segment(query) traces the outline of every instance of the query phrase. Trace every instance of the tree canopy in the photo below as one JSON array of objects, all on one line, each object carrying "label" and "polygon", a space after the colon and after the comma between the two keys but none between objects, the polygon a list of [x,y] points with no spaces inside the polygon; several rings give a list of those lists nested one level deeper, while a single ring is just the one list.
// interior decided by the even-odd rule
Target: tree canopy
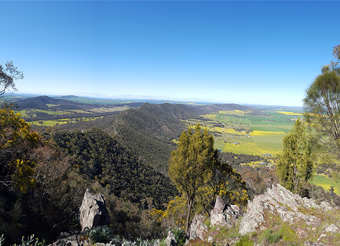
[{"label": "tree canopy", "polygon": [[338,64],[339,66],[340,57],[340,45],[338,45],[334,47],[333,50],[333,56],[335,57],[335,61],[332,61],[331,64],[332,67],[335,68],[340,69],[339,67],[337,68]]},{"label": "tree canopy", "polygon": [[6,62],[5,65],[0,64],[0,96],[4,94],[7,91],[5,90],[11,89],[16,90],[15,84],[14,81],[16,80],[23,79],[23,74],[22,72],[18,70],[18,68],[14,66],[12,61],[8,61],[10,62]]},{"label": "tree canopy", "polygon": [[281,184],[291,191],[295,192],[299,192],[299,190],[302,186],[302,181],[306,182],[311,179],[313,172],[314,165],[313,162],[312,148],[306,132],[306,127],[303,122],[299,119],[295,123],[291,131],[288,135],[284,137],[283,142],[283,151],[278,160],[276,172]]},{"label": "tree canopy", "polygon": [[330,150],[340,156],[340,84],[340,70],[331,66],[324,66],[322,70],[322,74],[319,75],[306,91],[306,96],[304,99],[305,114],[307,122],[311,124],[316,130],[320,134],[320,138],[326,146],[328,146]]},{"label": "tree canopy", "polygon": [[188,233],[189,222],[191,209],[193,205],[197,190],[209,182],[213,176],[213,168],[219,163],[218,156],[218,151],[214,149],[214,141],[213,136],[210,136],[206,128],[202,134],[200,126],[198,123],[194,131],[190,128],[182,133],[179,139],[179,143],[177,149],[172,152],[169,164],[169,175],[178,190],[184,193],[187,199],[188,212],[186,226],[186,233]]}]

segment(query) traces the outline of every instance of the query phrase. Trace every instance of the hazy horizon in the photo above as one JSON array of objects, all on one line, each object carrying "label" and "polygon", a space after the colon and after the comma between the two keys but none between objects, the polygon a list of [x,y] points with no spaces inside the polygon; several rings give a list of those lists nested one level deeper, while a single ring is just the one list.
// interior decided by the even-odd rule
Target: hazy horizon
[{"label": "hazy horizon", "polygon": [[46,96],[54,98],[73,96],[81,98],[87,98],[95,100],[110,100],[114,101],[117,100],[123,101],[130,100],[136,102],[153,102],[159,103],[157,102],[166,103],[177,103],[182,104],[180,103],[193,104],[237,104],[245,106],[252,106],[256,107],[257,106],[261,107],[262,106],[267,107],[265,106],[272,107],[279,107],[296,108],[302,111],[303,106],[278,105],[274,104],[270,105],[271,104],[257,104],[241,103],[225,102],[209,100],[193,99],[188,98],[186,99],[167,98],[163,97],[154,97],[140,96],[140,97],[133,95],[123,95],[120,97],[106,97],[81,95],[59,94],[50,94],[28,93],[22,93],[17,91],[15,92],[6,92],[3,96],[12,96],[33,97]]}]

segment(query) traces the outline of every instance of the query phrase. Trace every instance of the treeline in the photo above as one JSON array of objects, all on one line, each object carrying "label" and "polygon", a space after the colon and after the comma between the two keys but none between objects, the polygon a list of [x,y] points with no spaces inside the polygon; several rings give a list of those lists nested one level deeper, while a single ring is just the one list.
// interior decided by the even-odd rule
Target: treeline
[{"label": "treeline", "polygon": [[[120,113],[119,111],[111,112],[98,112],[76,113],[68,113],[69,111],[65,112],[65,114],[52,114],[44,112],[34,111],[32,112],[28,111],[27,114],[29,116],[25,116],[22,118],[28,121],[38,121],[42,120],[43,121],[50,120],[69,119],[75,119],[75,121],[78,117],[79,119],[84,118],[99,117],[103,116],[114,115]],[[54,111],[50,111],[48,112],[52,112]]]},{"label": "treeline", "polygon": [[221,152],[219,156],[220,156],[222,162],[226,162],[231,165],[238,165],[242,163],[247,163],[259,161],[263,160],[264,159],[259,156],[255,155],[240,154],[236,154],[231,152]]}]

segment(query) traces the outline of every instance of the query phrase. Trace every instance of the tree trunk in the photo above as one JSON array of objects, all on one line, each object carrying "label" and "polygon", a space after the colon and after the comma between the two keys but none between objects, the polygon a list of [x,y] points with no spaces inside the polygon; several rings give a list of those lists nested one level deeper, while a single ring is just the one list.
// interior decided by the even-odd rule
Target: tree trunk
[{"label": "tree trunk", "polygon": [[190,236],[188,232],[190,218],[191,208],[192,210],[193,199],[189,200],[191,199],[188,199],[188,210],[186,223],[186,227],[185,232],[186,234],[186,238],[189,239],[189,235]]}]

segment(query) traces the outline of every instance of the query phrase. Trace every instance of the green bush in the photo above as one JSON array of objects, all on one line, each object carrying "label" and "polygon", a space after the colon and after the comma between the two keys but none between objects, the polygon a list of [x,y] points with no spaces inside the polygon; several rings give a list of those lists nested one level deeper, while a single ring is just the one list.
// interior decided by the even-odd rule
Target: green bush
[{"label": "green bush", "polygon": [[174,235],[176,242],[177,240],[177,245],[180,245],[178,246],[184,245],[185,241],[186,241],[185,237],[185,235],[186,237],[185,232],[183,228],[176,228],[169,227],[166,231],[166,236],[169,231],[171,231]]},{"label": "green bush", "polygon": [[250,240],[248,235],[244,235],[246,236],[241,237],[240,241],[239,241],[234,245],[239,246],[251,246],[255,243],[254,242]]},{"label": "green bush", "polygon": [[117,245],[118,246],[122,244],[121,241],[122,241],[119,235],[115,235],[115,237],[114,235],[112,239],[111,237],[111,241],[113,245]]},{"label": "green bush", "polygon": [[89,236],[93,243],[98,243],[96,242],[104,243],[108,243],[114,238],[114,234],[112,229],[105,225],[106,226],[99,226],[93,229],[89,232]]}]

